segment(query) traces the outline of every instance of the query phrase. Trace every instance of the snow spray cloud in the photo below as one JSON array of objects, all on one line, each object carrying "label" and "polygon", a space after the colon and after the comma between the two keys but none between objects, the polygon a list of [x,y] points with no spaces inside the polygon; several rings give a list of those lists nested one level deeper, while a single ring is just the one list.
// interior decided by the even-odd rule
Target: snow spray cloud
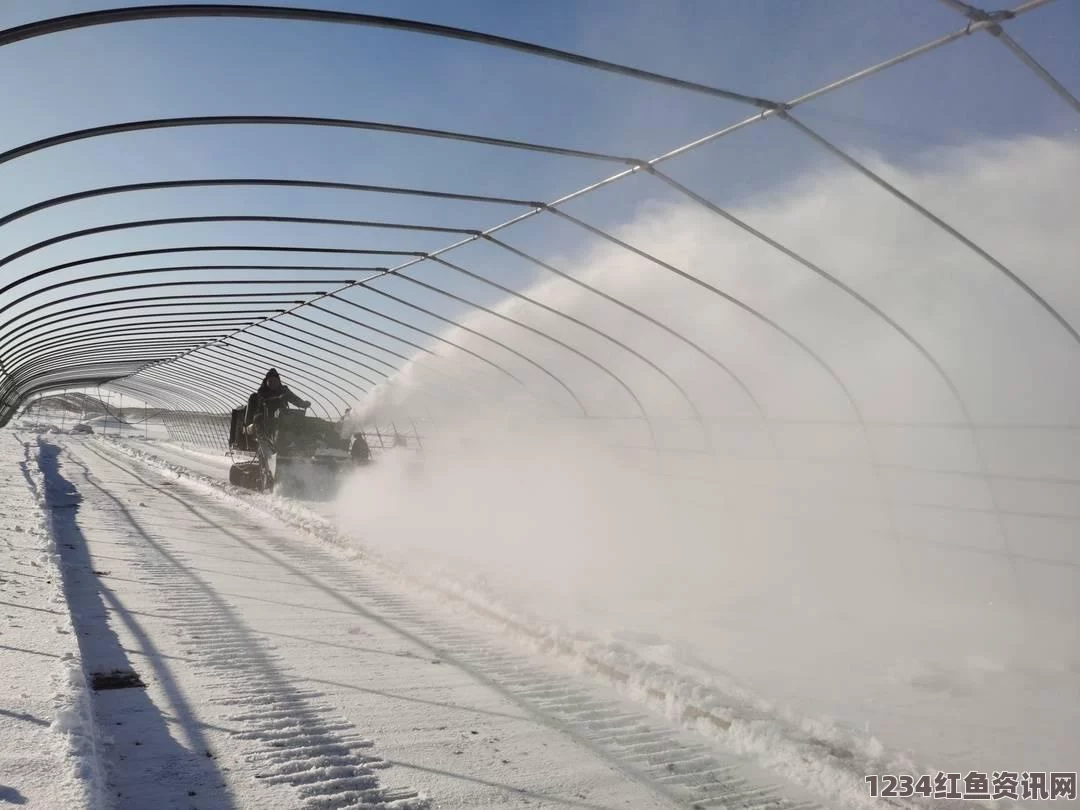
[{"label": "snow spray cloud", "polygon": [[[932,366],[886,323],[795,262],[704,210],[686,204],[649,206],[615,235],[747,302],[803,340],[845,382],[847,392],[799,345],[712,294],[616,246],[603,244],[566,267],[575,277],[677,328],[698,349],[571,282],[549,277],[524,294],[600,329],[633,351],[525,301],[508,297],[498,314],[541,329],[597,360],[606,370],[513,323],[482,312],[465,321],[555,371],[592,417],[575,416],[573,402],[528,364],[508,354],[499,358],[539,400],[493,374],[482,400],[435,384],[418,362],[356,409],[358,421],[423,425],[425,453],[386,453],[345,487],[340,515],[370,545],[484,579],[488,586],[546,615],[586,627],[666,639],[702,665],[731,668],[779,692],[778,672],[799,671],[804,682],[827,682],[837,660],[871,679],[905,656],[955,663],[969,656],[1007,660],[1015,642],[1038,643],[1036,627],[1057,629],[1054,653],[1075,658],[1079,557],[1069,539],[1080,524],[1080,432],[1046,428],[1080,423],[1080,350],[1057,324],[984,260],[857,174],[811,172],[780,194],[746,202],[733,212],[877,302],[923,344],[953,380],[973,423],[990,425],[974,439],[955,396]],[[1073,283],[1080,233],[1068,223],[1080,206],[1080,145],[1033,137],[928,153],[905,170],[870,160],[877,170],[1015,270],[1074,323],[1080,323],[1080,286]],[[446,336],[476,353],[494,350],[472,332],[453,328]],[[653,422],[651,439],[634,401],[615,379],[626,381]],[[708,355],[720,359],[747,385],[752,399]],[[869,642],[887,630],[890,650]],[[698,424],[680,386],[703,419]],[[664,452],[642,450],[653,439]]]}]

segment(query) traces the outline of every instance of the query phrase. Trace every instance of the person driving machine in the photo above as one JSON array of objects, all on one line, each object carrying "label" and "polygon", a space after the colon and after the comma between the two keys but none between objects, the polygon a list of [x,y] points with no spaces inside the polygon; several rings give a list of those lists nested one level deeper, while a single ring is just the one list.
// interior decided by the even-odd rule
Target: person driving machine
[{"label": "person driving machine", "polygon": [[249,396],[245,419],[245,432],[251,435],[259,434],[269,435],[279,413],[288,404],[304,409],[312,407],[310,401],[303,400],[283,384],[276,369],[271,368],[266,374],[258,390]]}]

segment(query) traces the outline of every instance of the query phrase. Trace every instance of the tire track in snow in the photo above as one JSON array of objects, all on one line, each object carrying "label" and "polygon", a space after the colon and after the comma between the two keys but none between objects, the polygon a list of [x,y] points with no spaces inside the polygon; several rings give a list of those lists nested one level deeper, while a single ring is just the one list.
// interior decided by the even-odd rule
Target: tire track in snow
[{"label": "tire track in snow", "polygon": [[[298,689],[270,644],[244,624],[237,611],[194,571],[181,554],[164,537],[149,531],[102,485],[68,445],[66,455],[105,496],[112,499],[126,517],[125,525],[138,531],[139,566],[144,573],[143,581],[161,595],[182,629],[183,644],[200,671],[213,673],[211,688],[225,693],[211,702],[236,711],[224,719],[237,727],[232,737],[252,746],[246,758],[258,769],[254,777],[268,785],[292,786],[305,810],[382,807],[415,810],[430,807],[428,800],[412,788],[381,788],[376,771],[390,764],[370,753],[374,743],[358,734],[349,721],[332,718],[332,707],[318,702],[323,693]],[[84,448],[162,497],[169,497],[194,514],[199,514],[182,499],[153,484],[91,445],[83,444]]]},{"label": "tire track in snow", "polygon": [[678,734],[593,687],[564,674],[543,669],[523,655],[504,649],[482,636],[433,618],[433,610],[385,585],[328,550],[309,543],[298,545],[269,532],[263,539],[267,547],[289,562],[288,569],[353,609],[427,649],[433,656],[465,671],[524,710],[541,723],[569,737],[611,765],[675,806],[694,808],[726,807],[741,810],[803,810],[817,805],[792,801],[775,787],[746,779],[744,763],[726,759],[704,746],[683,742]]},{"label": "tire track in snow", "polygon": [[[682,806],[694,808],[724,807],[745,810],[797,810],[800,806],[779,795],[775,788],[751,783],[740,775],[742,767],[734,762],[721,760],[704,746],[688,744],[644,715],[565,675],[541,669],[523,656],[508,651],[475,634],[432,619],[430,611],[417,608],[411,600],[389,590],[357,570],[343,570],[340,560],[319,550],[315,555],[306,546],[302,551],[308,570],[371,603],[375,611],[404,627],[440,658],[467,671],[548,725],[578,741],[616,767]],[[270,545],[283,556],[296,557],[297,548],[270,539]]]}]

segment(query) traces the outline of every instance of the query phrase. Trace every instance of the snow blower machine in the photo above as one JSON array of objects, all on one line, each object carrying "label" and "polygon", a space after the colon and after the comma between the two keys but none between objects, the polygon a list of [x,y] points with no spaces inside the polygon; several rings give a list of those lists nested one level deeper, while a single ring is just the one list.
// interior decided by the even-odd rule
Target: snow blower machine
[{"label": "snow blower machine", "polygon": [[313,500],[326,500],[334,497],[342,478],[352,469],[371,462],[371,450],[361,434],[343,435],[340,425],[306,414],[305,410],[283,408],[274,418],[265,412],[253,420],[254,433],[245,431],[247,406],[232,410],[229,443],[231,451],[252,455],[246,460],[231,465],[229,476],[230,483],[247,489]]}]

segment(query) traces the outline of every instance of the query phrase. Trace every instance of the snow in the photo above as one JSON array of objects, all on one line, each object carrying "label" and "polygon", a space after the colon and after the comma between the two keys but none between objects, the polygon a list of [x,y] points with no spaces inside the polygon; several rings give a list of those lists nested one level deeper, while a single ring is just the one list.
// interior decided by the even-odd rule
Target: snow
[{"label": "snow", "polygon": [[[225,483],[161,460],[148,465],[145,445],[91,437],[43,437],[37,460],[52,490],[76,505],[53,525],[68,571],[67,584],[88,671],[135,670],[145,687],[93,693],[93,708],[108,791],[119,807],[321,807],[365,801],[364,806],[447,807],[571,806],[660,808],[761,787],[778,797],[806,798],[798,789],[701,743],[700,737],[645,711],[609,686],[583,678],[550,657],[531,652],[465,601],[348,549],[327,518],[297,504],[234,490]],[[732,779],[738,773],[754,777],[746,788]]]},{"label": "snow", "polygon": [[[339,548],[351,549],[396,575],[402,586],[418,592],[432,592],[459,616],[484,617],[499,632],[509,635],[532,652],[555,658],[575,674],[599,681],[681,727],[709,738],[722,750],[817,796],[851,808],[877,806],[867,797],[864,776],[871,773],[924,773],[930,767],[902,751],[892,750],[873,734],[826,719],[808,717],[757,697],[732,678],[718,675],[714,668],[697,666],[657,636],[640,633],[605,639],[579,628],[572,629],[524,611],[521,600],[492,588],[490,584],[436,557],[421,565],[407,555],[391,553],[365,545],[338,528],[335,515],[313,513],[309,506],[284,499],[238,491],[214,477],[187,471],[174,455],[154,457],[159,448],[127,445],[124,451],[188,481],[224,500],[240,500],[250,509],[267,511]],[[396,458],[403,462],[412,458],[404,453]],[[382,504],[392,512],[394,504]]]},{"label": "snow", "polygon": [[0,683],[4,684],[0,706],[0,802],[50,808],[104,808],[97,731],[90,717],[90,704],[82,662],[64,594],[60,559],[50,530],[51,516],[45,509],[47,483],[37,465],[37,438],[5,431],[0,434],[0,457],[7,461],[0,470],[0,575],[0,611],[4,620],[0,628]]},{"label": "snow", "polygon": [[[407,533],[378,537],[381,517],[358,536],[355,510],[360,503],[373,515],[403,515],[384,476],[401,476],[426,487],[439,487],[439,461],[391,451],[349,483],[339,504],[305,503],[238,490],[226,483],[229,459],[162,442],[45,435],[26,451],[79,506],[51,528],[86,554],[67,558],[67,582],[90,670],[133,667],[147,688],[96,694],[93,726],[86,719],[82,665],[70,657],[61,678],[75,697],[52,715],[52,733],[67,736],[66,761],[80,785],[106,784],[130,806],[177,806],[192,789],[206,806],[290,807],[316,796],[309,787],[401,806],[509,806],[518,802],[657,807],[687,802],[687,788],[640,771],[624,745],[580,718],[599,706],[657,746],[661,765],[701,750],[711,764],[685,778],[729,770],[790,800],[871,809],[863,776],[873,773],[926,773],[963,767],[931,745],[913,745],[899,715],[924,717],[926,740],[944,730],[934,714],[981,727],[992,741],[973,757],[976,769],[1069,769],[1072,721],[1047,729],[1041,748],[1027,747],[1032,720],[1075,712],[1075,675],[1045,666],[1022,670],[991,657],[970,656],[962,670],[937,667],[929,659],[893,661],[885,679],[867,681],[857,668],[835,693],[876,693],[881,703],[810,714],[804,703],[782,699],[791,672],[773,672],[755,682],[700,655],[704,636],[692,625],[673,626],[655,609],[629,615],[626,601],[603,607],[610,590],[600,590],[592,604],[543,596],[535,581],[551,574],[542,567],[534,580],[508,579],[498,557],[486,569],[467,556],[471,549],[428,548],[418,557]],[[94,780],[88,728],[107,732],[100,751],[106,778]],[[271,740],[296,739],[296,751],[278,756]],[[553,563],[566,562],[558,543],[547,544]],[[1009,699],[1009,690],[1024,690],[1026,704]],[[1017,704],[1030,715],[1009,716]]]},{"label": "snow", "polygon": [[[234,458],[221,452],[215,453],[208,452],[204,449],[194,448],[178,443],[166,441],[152,441],[144,443],[144,449],[160,458],[168,460],[180,466],[208,476],[227,478],[228,469],[234,462],[247,459]],[[133,441],[132,446],[137,447],[141,445]]]}]

